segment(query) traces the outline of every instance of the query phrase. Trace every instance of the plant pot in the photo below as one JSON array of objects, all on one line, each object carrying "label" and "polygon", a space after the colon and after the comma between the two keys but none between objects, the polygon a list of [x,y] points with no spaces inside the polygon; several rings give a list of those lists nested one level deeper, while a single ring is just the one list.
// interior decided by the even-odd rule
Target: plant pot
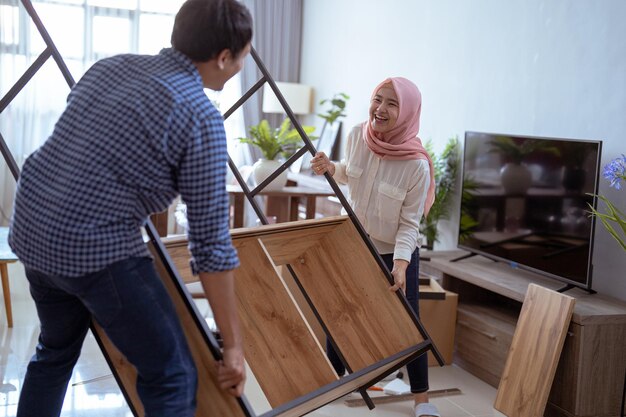
[{"label": "plant pot", "polygon": [[508,163],[503,166],[500,172],[501,176],[501,182],[504,189],[507,194],[525,194],[530,186],[532,181],[531,171],[524,165],[512,163]]},{"label": "plant pot", "polygon": [[[279,168],[282,164],[280,161],[263,159],[263,158],[253,164],[253,177],[255,181],[255,185],[259,184]],[[274,191],[281,190],[286,185],[288,178],[288,172],[285,170],[269,184],[263,189],[269,191]]]}]

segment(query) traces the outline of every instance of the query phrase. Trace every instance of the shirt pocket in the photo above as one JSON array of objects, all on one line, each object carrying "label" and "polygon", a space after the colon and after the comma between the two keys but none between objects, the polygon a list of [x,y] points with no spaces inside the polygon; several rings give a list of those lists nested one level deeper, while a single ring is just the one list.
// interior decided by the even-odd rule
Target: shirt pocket
[{"label": "shirt pocket", "polygon": [[357,197],[359,192],[358,189],[361,177],[363,172],[363,168],[352,164],[346,166],[346,174],[348,178],[348,194],[353,206],[358,201]]},{"label": "shirt pocket", "polygon": [[381,182],[378,187],[378,192],[379,198],[377,199],[378,215],[381,219],[392,220],[396,223],[398,223],[401,209],[407,193],[407,190],[390,184]]}]

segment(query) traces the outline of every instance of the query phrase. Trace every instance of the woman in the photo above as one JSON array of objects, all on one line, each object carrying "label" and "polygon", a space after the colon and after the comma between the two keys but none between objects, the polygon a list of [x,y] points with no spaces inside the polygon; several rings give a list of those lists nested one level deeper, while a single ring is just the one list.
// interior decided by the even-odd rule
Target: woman
[{"label": "woman", "polygon": [[[411,307],[418,315],[418,284],[420,236],[419,231],[420,220],[427,214],[434,200],[435,187],[432,163],[418,136],[421,107],[421,92],[410,80],[400,77],[388,78],[377,86],[371,98],[368,120],[352,129],[347,139],[345,158],[341,163],[334,163],[322,152],[317,153],[311,161],[311,166],[315,174],[321,175],[327,172],[338,182],[348,184],[348,199],[352,208],[391,272],[394,282],[390,291],[403,290]],[[414,395],[416,416],[439,416],[437,409],[428,402],[428,373],[427,354],[407,365],[411,391]],[[328,344],[328,356],[340,376],[346,371],[332,347]]]}]

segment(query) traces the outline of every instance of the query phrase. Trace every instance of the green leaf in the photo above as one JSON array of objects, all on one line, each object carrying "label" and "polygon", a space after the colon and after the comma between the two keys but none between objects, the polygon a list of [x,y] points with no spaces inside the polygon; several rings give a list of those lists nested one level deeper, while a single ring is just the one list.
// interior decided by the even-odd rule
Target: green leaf
[{"label": "green leaf", "polygon": [[320,106],[326,103],[330,103],[331,107],[324,113],[316,114],[330,124],[332,124],[339,118],[345,116],[344,110],[346,106],[346,102],[349,98],[349,96],[343,93],[336,93],[333,97],[329,99],[325,99],[320,101]]},{"label": "green leaf", "polygon": [[[249,138],[239,138],[240,142],[256,146],[261,150],[263,157],[269,160],[273,160],[280,154],[284,154],[288,151],[293,152],[297,148],[297,144],[301,143],[302,139],[297,130],[291,127],[291,122],[289,118],[285,118],[277,129],[272,129],[267,120],[261,120],[259,125],[249,127]],[[305,133],[311,138],[310,134],[316,129],[311,126],[302,126]]]},{"label": "green leaf", "polygon": [[[607,197],[600,195],[596,196],[605,204],[608,210],[608,213],[603,213],[594,208],[591,204],[588,204],[592,216],[594,216],[600,220],[605,228],[624,250],[626,250],[626,244],[625,240],[626,234],[626,220],[624,219],[624,215]],[[617,231],[613,225],[615,223],[620,227]],[[621,231],[621,236],[618,231],[619,230]]]},{"label": "green leaf", "polygon": [[420,225],[420,232],[426,236],[428,242],[438,242],[438,235],[437,224],[439,220],[449,218],[452,200],[456,189],[457,175],[460,162],[460,144],[457,136],[448,139],[441,155],[437,155],[433,149],[433,144],[431,140],[425,142],[424,147],[432,159],[435,179],[435,200],[428,214],[422,221]]}]

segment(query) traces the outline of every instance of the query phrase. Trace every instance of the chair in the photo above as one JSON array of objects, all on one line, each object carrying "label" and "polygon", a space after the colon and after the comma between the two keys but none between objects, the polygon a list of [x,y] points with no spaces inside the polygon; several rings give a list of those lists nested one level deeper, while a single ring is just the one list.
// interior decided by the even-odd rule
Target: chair
[{"label": "chair", "polygon": [[18,260],[17,256],[11,251],[8,245],[8,227],[0,227],[0,273],[5,306],[8,326],[9,328],[13,328],[13,322],[11,301],[10,294],[10,288],[7,264],[16,262]]}]

